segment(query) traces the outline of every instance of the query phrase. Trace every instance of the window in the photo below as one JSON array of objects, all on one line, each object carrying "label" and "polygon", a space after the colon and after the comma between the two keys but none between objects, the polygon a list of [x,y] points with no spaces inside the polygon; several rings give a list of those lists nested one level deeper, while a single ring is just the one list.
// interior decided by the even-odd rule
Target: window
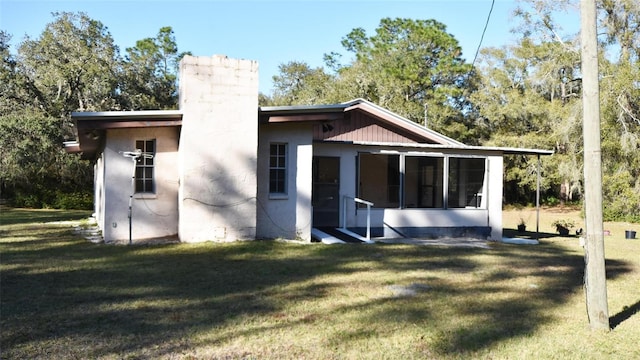
[{"label": "window", "polygon": [[400,159],[400,155],[373,154],[361,153],[359,157],[359,197],[365,200],[373,202],[376,208],[396,208],[400,207],[400,173],[399,169]]},{"label": "window", "polygon": [[155,193],[154,174],[154,163],[156,144],[156,139],[152,140],[136,140],[136,149],[142,152],[136,161],[135,182],[135,193]]},{"label": "window", "polygon": [[443,208],[443,178],[444,158],[440,157],[412,156],[405,156],[405,172],[404,181],[405,193],[404,206],[408,208]]},{"label": "window", "polygon": [[449,208],[484,208],[486,200],[482,196],[484,187],[485,175],[485,168],[486,160],[483,158],[457,158],[451,157],[449,160],[448,200],[447,204]]},{"label": "window", "polygon": [[286,194],[287,156],[287,144],[275,143],[270,145],[270,153],[269,176],[269,193],[276,194]]}]

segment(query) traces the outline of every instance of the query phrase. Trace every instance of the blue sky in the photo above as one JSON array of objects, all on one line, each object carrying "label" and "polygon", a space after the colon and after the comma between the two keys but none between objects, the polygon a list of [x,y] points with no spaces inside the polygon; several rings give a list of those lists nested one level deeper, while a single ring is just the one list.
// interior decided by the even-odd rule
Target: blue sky
[{"label": "blue sky", "polygon": [[[53,20],[51,13],[57,11],[84,11],[93,19],[101,21],[109,30],[124,56],[125,48],[133,46],[137,40],[155,36],[161,27],[169,25],[173,28],[180,51],[191,51],[194,55],[205,56],[220,54],[235,58],[258,60],[260,68],[260,91],[269,93],[272,86],[271,77],[278,73],[278,65],[291,61],[303,61],[314,67],[323,66],[323,54],[335,51],[346,55],[340,43],[342,38],[354,28],[363,27],[371,36],[382,18],[435,19],[447,25],[447,30],[456,37],[463,49],[463,57],[471,61],[475,54],[491,5],[491,0],[423,0],[401,1],[379,0],[316,0],[282,1],[264,0],[240,1],[202,0],[170,1],[166,0],[113,0],[109,1],[89,0],[62,1],[0,0],[0,28],[13,35],[12,44],[16,44],[26,36],[38,37],[47,24]],[[482,46],[506,46],[516,38],[509,31],[516,24],[511,14],[518,2],[514,0],[496,0]]]}]

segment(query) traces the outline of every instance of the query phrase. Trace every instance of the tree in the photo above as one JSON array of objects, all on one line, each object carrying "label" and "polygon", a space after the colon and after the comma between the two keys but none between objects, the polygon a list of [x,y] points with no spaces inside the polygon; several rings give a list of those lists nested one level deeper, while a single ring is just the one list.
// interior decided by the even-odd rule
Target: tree
[{"label": "tree", "polygon": [[478,138],[473,122],[472,109],[468,100],[469,95],[474,86],[474,75],[472,67],[462,59],[462,52],[457,40],[450,34],[446,32],[446,26],[435,20],[421,20],[385,18],[381,20],[374,36],[368,37],[363,29],[355,29],[344,38],[342,43],[345,49],[355,55],[355,60],[348,66],[342,67],[339,72],[342,81],[341,88],[355,90],[354,97],[364,97],[419,123],[426,123],[429,127],[460,140],[475,143]]},{"label": "tree", "polygon": [[177,76],[179,61],[190,52],[179,53],[178,48],[172,28],[167,26],[161,28],[155,38],[145,38],[136,42],[136,46],[126,49],[127,54],[123,63],[123,72],[120,86],[122,107],[130,110],[151,109],[176,109],[178,104],[178,89]]},{"label": "tree", "polygon": [[380,22],[375,35],[369,37],[361,27],[353,30],[343,38],[342,44],[347,52],[353,53],[354,57],[349,64],[340,64],[341,54],[337,53],[325,54],[325,64],[335,73],[328,76],[323,69],[311,69],[305,64],[293,62],[280,67],[280,76],[275,77],[277,87],[275,101],[314,103],[329,103],[342,102],[356,98],[365,98],[421,124],[425,122],[426,112],[428,126],[460,140],[475,143],[485,135],[478,133],[474,124],[473,109],[467,98],[474,85],[474,75],[471,65],[464,62],[460,46],[455,38],[446,32],[446,26],[434,20],[420,20],[383,18]]},{"label": "tree", "polygon": [[600,89],[602,124],[603,184],[603,195],[606,200],[604,211],[605,218],[640,222],[640,156],[640,89],[637,85],[640,81],[640,63],[636,61],[619,61],[613,64],[602,58],[601,63]]},{"label": "tree", "polygon": [[2,55],[0,109],[0,152],[2,167],[0,182],[3,197],[7,197],[17,205],[39,207],[45,206],[66,207],[85,207],[90,204],[92,176],[91,165],[86,161],[81,161],[79,156],[66,154],[62,146],[64,140],[75,135],[69,119],[71,111],[96,111],[118,108],[116,100],[117,74],[119,63],[118,50],[105,26],[82,13],[53,13],[54,21],[48,24],[37,39],[26,38],[19,44],[17,55],[10,54],[8,44],[10,37],[4,32],[0,34],[0,50]]},{"label": "tree", "polygon": [[610,51],[600,58],[600,83],[602,127],[603,180],[604,214],[606,219],[640,221],[640,152],[640,85],[640,22],[640,3],[632,0],[602,0],[598,2],[600,9],[600,26],[606,35],[602,42],[602,47]]},{"label": "tree", "polygon": [[[492,135],[487,144],[512,146],[519,144],[536,147],[554,148],[557,154],[543,161],[546,184],[549,194],[568,198],[574,192],[580,193],[582,185],[582,113],[579,104],[581,93],[581,78],[580,59],[576,34],[567,33],[558,25],[557,14],[577,8],[577,0],[550,1],[546,0],[529,0],[515,12],[522,24],[515,30],[522,37],[516,46],[500,49],[484,49],[478,70],[481,76],[481,85],[472,98]],[[640,4],[630,0],[613,1],[599,0],[600,33],[607,35],[600,38],[600,95],[601,106],[604,208],[605,220],[639,220],[640,204],[640,119],[640,66],[638,53],[640,37]],[[531,170],[536,164],[525,160],[507,159],[506,167],[508,195],[533,186],[534,181]]]},{"label": "tree", "polygon": [[26,110],[0,116],[0,184],[2,196],[11,199],[14,205],[36,207],[90,208],[92,175],[91,167],[77,155],[66,154],[61,145],[64,139],[64,132],[56,118],[48,117],[43,114]]},{"label": "tree", "polygon": [[280,105],[294,105],[315,104],[323,102],[327,99],[329,89],[333,83],[333,77],[325,73],[322,68],[317,68],[313,69],[307,64],[303,62],[291,61],[291,62],[279,65],[279,75],[273,76],[274,86],[273,98],[272,101]]},{"label": "tree", "polygon": [[68,118],[71,111],[96,111],[116,108],[115,93],[117,87],[118,49],[106,27],[98,21],[92,19],[83,13],[64,13],[54,13],[55,20],[47,25],[41,36],[35,40],[27,38],[19,46],[17,60],[18,71],[25,77],[25,85],[35,107],[41,109],[46,115],[60,119]]},{"label": "tree", "polygon": [[[484,125],[492,135],[485,145],[517,147],[550,148],[555,149],[556,156],[543,159],[543,177],[542,189],[548,196],[559,197],[565,200],[572,198],[574,193],[578,192],[581,179],[580,165],[581,111],[579,97],[579,87],[574,80],[579,70],[576,64],[577,53],[566,50],[565,46],[555,42],[537,44],[525,37],[516,45],[499,49],[493,48],[483,49],[478,68],[481,78],[479,89],[471,96]],[[535,190],[537,159],[522,157],[507,157],[505,161],[505,195],[508,202],[527,202],[532,200],[529,195]]]},{"label": "tree", "polygon": [[17,86],[16,73],[16,60],[9,51],[11,36],[7,33],[3,31],[0,31],[0,55],[1,59],[0,68],[0,114],[6,114],[24,103],[18,99],[19,87]]},{"label": "tree", "polygon": [[70,119],[71,111],[95,111],[150,108],[157,109],[175,108],[177,104],[177,65],[183,54],[179,54],[171,27],[162,27],[156,38],[140,40],[134,48],[127,49],[129,55],[126,62],[120,58],[119,51],[106,27],[83,13],[55,13],[53,22],[47,24],[41,35],[35,39],[27,38],[19,44],[17,55],[10,54],[9,48],[10,35],[0,31],[0,91],[0,151],[2,170],[0,177],[0,191],[17,205],[66,207],[90,204],[92,177],[91,164],[75,155],[66,154],[61,146],[64,140],[75,136]]},{"label": "tree", "polygon": [[600,18],[600,26],[605,29],[606,37],[605,45],[612,45],[619,49],[619,58],[620,62],[638,61],[640,57],[640,37],[637,36],[640,32],[640,4],[634,0],[599,0],[603,15]]}]

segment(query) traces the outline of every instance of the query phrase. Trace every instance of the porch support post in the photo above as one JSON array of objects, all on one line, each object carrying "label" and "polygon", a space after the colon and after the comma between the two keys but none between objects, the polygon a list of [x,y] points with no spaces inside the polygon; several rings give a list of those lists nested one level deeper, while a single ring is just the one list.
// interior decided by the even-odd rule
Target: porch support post
[{"label": "porch support post", "polygon": [[347,214],[347,203],[348,199],[347,196],[343,196],[343,203],[342,220],[343,218],[342,224],[342,228],[345,229],[346,229]]},{"label": "porch support post", "polygon": [[369,204],[367,204],[367,223],[366,236],[366,240],[369,241],[370,241],[371,237],[371,230],[370,232],[371,224],[371,218],[370,213],[371,205]]}]

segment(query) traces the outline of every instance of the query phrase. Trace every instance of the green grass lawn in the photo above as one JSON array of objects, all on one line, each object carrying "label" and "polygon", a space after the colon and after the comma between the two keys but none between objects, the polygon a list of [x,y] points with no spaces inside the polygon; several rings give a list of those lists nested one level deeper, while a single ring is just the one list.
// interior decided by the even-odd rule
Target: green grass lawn
[{"label": "green grass lawn", "polygon": [[[87,212],[10,210],[0,209],[0,311],[1,359],[433,359],[570,359],[640,358],[640,240],[624,240],[624,230],[631,224],[606,224],[613,234],[605,238],[609,311],[614,329],[607,333],[589,330],[582,285],[584,260],[577,237],[556,237],[551,227],[542,228],[541,245],[492,244],[490,249],[400,245],[341,245],[301,244],[271,241],[133,246],[96,245],[73,234],[71,224],[51,221],[82,219]],[[580,218],[577,211],[556,212],[546,208],[544,220],[547,225],[557,216]],[[505,226],[515,228],[523,210],[505,211]],[[416,293],[404,296],[396,291],[403,287]]]}]

